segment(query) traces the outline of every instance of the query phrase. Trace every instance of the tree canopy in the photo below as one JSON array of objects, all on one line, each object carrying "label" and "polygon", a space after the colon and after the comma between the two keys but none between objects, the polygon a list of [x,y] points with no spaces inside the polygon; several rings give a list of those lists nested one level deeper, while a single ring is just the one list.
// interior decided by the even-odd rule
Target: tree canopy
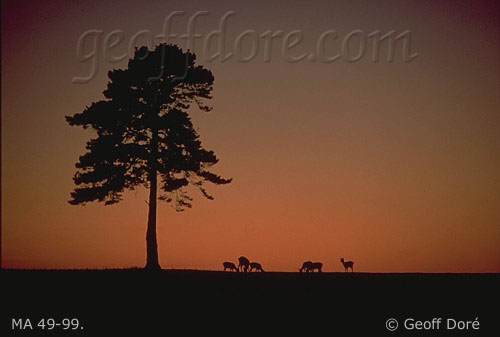
[{"label": "tree canopy", "polygon": [[191,206],[192,199],[188,194],[185,188],[190,185],[199,189],[205,198],[212,199],[211,195],[204,189],[204,183],[227,184],[232,179],[225,179],[209,170],[218,160],[214,152],[203,148],[198,135],[187,112],[193,104],[203,111],[212,110],[205,102],[211,99],[214,77],[211,72],[202,66],[196,64],[196,56],[192,53],[183,51],[175,45],[161,44],[153,50],[143,47],[136,49],[133,58],[129,60],[127,69],[110,70],[108,76],[110,80],[104,93],[105,99],[93,103],[85,108],[83,112],[65,118],[70,125],[94,129],[97,133],[97,137],[87,142],[86,148],[87,152],[81,156],[76,164],[77,171],[73,178],[77,186],[71,194],[70,204],[76,205],[94,201],[103,202],[108,205],[120,202],[124,191],[138,186],[151,187],[151,177],[158,174],[160,194],[159,199],[174,203],[175,208],[179,211]]}]

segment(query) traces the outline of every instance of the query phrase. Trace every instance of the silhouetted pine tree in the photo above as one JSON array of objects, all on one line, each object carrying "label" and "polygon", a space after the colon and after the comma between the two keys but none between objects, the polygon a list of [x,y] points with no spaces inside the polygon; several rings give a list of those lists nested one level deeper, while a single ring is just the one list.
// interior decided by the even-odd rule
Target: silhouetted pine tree
[{"label": "silhouetted pine tree", "polygon": [[184,189],[189,185],[197,187],[206,198],[213,199],[203,187],[206,181],[219,185],[230,183],[232,179],[225,179],[209,171],[210,167],[219,161],[213,151],[204,150],[186,110],[194,103],[204,112],[212,109],[202,101],[211,98],[214,78],[211,72],[203,67],[195,64],[196,56],[173,45],[161,44],[152,51],[145,47],[136,49],[134,57],[129,60],[127,69],[113,70],[108,73],[110,81],[104,93],[106,99],[93,103],[81,113],[65,117],[70,126],[90,127],[97,132],[97,138],[87,141],[87,151],[76,164],[77,171],[73,179],[77,186],[71,194],[70,204],[77,205],[93,201],[104,202],[107,206],[121,201],[123,191],[142,185],[149,189],[149,211],[146,236],[147,250],[146,269],[159,269],[156,233],[156,217],[157,199],[173,202],[177,211],[190,207],[192,199]]}]

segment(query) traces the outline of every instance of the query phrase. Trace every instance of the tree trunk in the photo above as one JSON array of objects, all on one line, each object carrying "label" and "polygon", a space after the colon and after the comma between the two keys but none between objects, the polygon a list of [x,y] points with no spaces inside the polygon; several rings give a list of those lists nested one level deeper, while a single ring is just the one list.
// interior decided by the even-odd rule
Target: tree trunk
[{"label": "tree trunk", "polygon": [[161,269],[158,258],[156,227],[157,199],[157,168],[158,142],[158,134],[157,130],[152,130],[151,149],[151,156],[149,180],[150,184],[149,205],[148,221],[146,237],[147,255],[147,260],[145,269],[154,270]]}]

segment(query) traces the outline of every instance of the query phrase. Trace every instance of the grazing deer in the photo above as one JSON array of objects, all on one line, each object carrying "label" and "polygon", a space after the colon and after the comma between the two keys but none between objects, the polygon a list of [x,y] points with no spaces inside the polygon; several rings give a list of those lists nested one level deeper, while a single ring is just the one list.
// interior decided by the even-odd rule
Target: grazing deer
[{"label": "grazing deer", "polygon": [[353,261],[349,261],[345,262],[343,257],[342,259],[341,257],[340,261],[343,265],[345,269],[345,272],[348,272],[348,268],[351,268],[352,273],[353,271],[353,267],[354,263]]},{"label": "grazing deer", "polygon": [[260,263],[255,262],[251,262],[250,265],[250,271],[254,271],[253,270],[257,271],[264,272],[264,271]]},{"label": "grazing deer", "polygon": [[312,265],[311,272],[315,272],[314,271],[316,268],[320,274],[322,272],[322,268],[323,264],[320,262],[314,262]]},{"label": "grazing deer", "polygon": [[229,271],[235,270],[233,271],[239,272],[239,271],[235,264],[231,262],[223,262],[224,271],[226,271],[226,269],[229,269]]},{"label": "grazing deer", "polygon": [[313,262],[309,261],[305,261],[307,262],[304,262],[302,266],[299,270],[299,272],[304,272],[302,271],[309,272],[313,269]]},{"label": "grazing deer", "polygon": [[250,264],[250,262],[246,257],[242,256],[238,258],[239,263],[238,268],[241,271],[247,272],[249,268]]}]

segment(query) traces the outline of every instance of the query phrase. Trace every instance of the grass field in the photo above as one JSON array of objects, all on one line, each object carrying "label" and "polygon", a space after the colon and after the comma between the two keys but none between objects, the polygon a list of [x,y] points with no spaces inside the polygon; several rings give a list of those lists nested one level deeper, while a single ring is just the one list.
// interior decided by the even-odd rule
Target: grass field
[{"label": "grass field", "polygon": [[[435,318],[462,320],[473,320],[478,317],[480,330],[462,330],[444,331],[445,326],[441,325],[439,335],[446,332],[455,335],[476,335],[497,329],[500,274],[417,274],[339,273],[308,274],[275,272],[257,273],[240,273],[215,271],[171,270],[149,272],[139,269],[118,270],[1,270],[2,292],[2,330],[9,333],[2,336],[19,335],[19,331],[11,329],[12,318],[29,318],[34,323],[43,318],[78,318],[83,329],[55,333],[56,328],[50,332],[58,336],[72,336],[76,333],[99,337],[105,332],[135,332],[139,336],[170,336],[175,331],[182,331],[182,336],[209,333],[232,335],[251,333],[257,335],[273,331],[279,334],[302,331],[308,336],[323,334],[335,335],[339,332],[351,332],[354,337],[359,332],[372,332],[376,335],[401,335],[403,322],[408,318],[425,321]],[[385,323],[391,317],[401,322],[397,332],[387,332]],[[422,336],[433,331],[413,330],[406,333]],[[40,330],[35,327],[31,335],[42,336]]]}]

